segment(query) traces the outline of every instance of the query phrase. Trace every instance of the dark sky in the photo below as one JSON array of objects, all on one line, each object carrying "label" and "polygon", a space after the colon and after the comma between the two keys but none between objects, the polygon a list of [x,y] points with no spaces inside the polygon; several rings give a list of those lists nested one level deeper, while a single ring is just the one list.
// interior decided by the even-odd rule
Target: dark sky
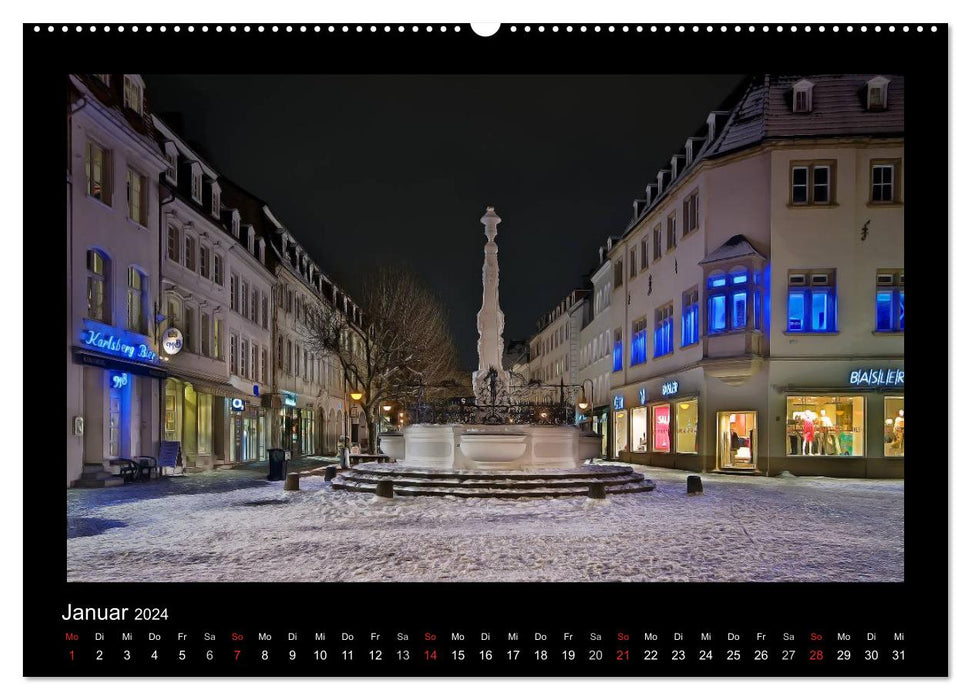
[{"label": "dark sky", "polygon": [[354,294],[358,275],[366,266],[385,261],[407,261],[446,299],[461,361],[467,369],[476,366],[475,316],[481,303],[481,270],[485,240],[479,220],[488,204],[504,219],[499,228],[500,302],[506,317],[506,339],[529,337],[537,319],[566,295],[597,262],[597,249],[609,235],[620,235],[632,213],[632,199],[643,196],[644,187],[742,79],[736,76],[146,76],[148,97],[155,112],[181,112],[185,137],[201,147],[216,169],[263,199],[329,275]]}]

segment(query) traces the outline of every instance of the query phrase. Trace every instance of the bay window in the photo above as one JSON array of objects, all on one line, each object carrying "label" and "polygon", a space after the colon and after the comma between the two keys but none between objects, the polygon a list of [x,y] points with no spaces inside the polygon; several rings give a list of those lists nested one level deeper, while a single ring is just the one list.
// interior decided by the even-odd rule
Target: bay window
[{"label": "bay window", "polygon": [[716,333],[743,329],[748,326],[748,311],[751,277],[750,273],[744,269],[726,273],[716,273],[709,276],[707,281],[708,293],[708,333]]}]

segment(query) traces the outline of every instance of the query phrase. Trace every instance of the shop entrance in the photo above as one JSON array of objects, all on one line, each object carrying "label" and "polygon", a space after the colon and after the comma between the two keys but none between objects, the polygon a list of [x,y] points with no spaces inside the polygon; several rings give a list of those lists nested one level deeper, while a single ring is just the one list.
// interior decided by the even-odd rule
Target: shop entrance
[{"label": "shop entrance", "polygon": [[628,438],[627,411],[617,411],[614,415],[614,422],[615,426],[614,433],[615,438],[613,456],[619,457],[621,451],[629,451],[630,447]]},{"label": "shop entrance", "polygon": [[757,471],[756,445],[757,441],[757,414],[753,411],[717,412],[717,441],[718,447],[716,469],[722,471],[750,472]]}]

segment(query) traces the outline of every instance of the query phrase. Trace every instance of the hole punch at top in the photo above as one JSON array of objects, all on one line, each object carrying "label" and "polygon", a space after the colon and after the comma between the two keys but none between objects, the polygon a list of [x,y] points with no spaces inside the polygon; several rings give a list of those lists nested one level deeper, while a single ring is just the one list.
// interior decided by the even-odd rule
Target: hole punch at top
[{"label": "hole punch at top", "polygon": [[495,35],[499,30],[502,24],[498,23],[472,23],[471,28],[476,35],[483,37],[489,37]]}]

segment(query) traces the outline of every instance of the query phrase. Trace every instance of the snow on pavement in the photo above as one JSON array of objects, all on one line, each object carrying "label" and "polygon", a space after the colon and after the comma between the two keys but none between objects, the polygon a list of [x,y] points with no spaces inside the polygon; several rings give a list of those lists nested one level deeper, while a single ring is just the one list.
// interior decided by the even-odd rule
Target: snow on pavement
[{"label": "snow on pavement", "polygon": [[302,478],[299,492],[283,492],[281,482],[265,482],[263,472],[252,470],[217,471],[125,487],[68,491],[67,580],[72,581],[831,581],[903,581],[904,481],[702,475],[704,495],[687,497],[684,471],[638,468],[658,485],[656,491],[612,497],[607,504],[593,509],[587,499],[476,499],[423,497],[397,498],[389,504],[373,503],[369,494],[333,490],[321,475]]}]

